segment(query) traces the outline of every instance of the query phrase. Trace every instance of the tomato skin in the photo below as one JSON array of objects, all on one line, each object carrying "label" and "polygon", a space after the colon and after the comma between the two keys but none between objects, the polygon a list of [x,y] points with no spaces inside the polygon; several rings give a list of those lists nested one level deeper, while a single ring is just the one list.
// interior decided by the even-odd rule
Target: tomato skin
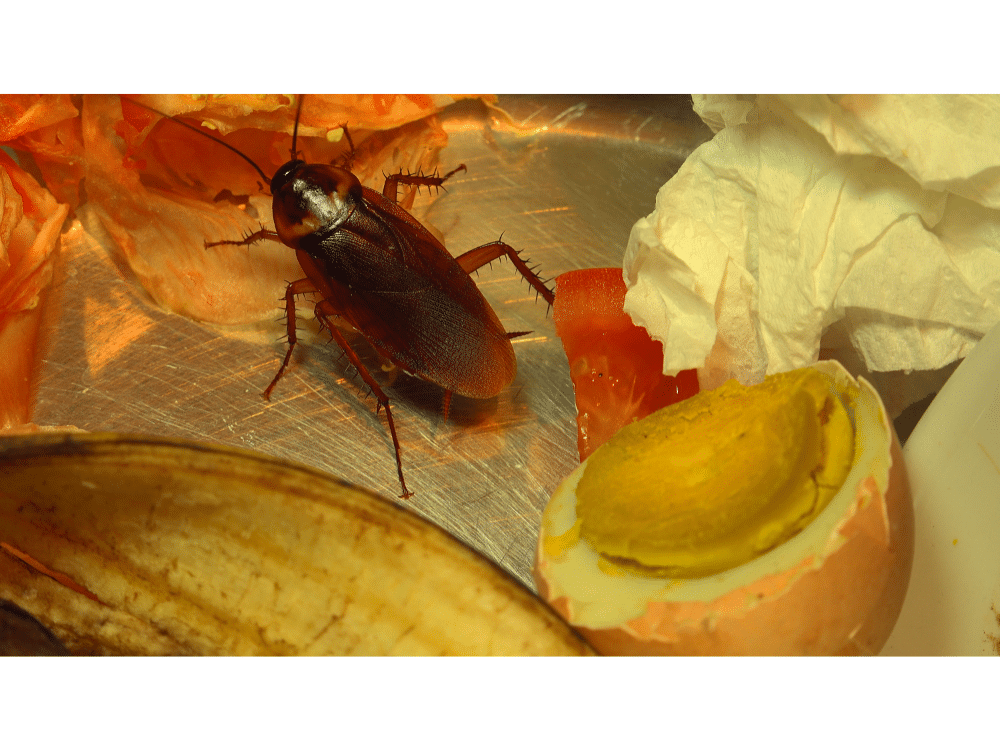
[{"label": "tomato skin", "polygon": [[556,295],[553,312],[556,329],[567,355],[577,403],[578,448],[581,462],[623,426],[668,405],[690,397],[699,391],[696,370],[683,371],[675,377],[662,375],[662,345],[650,337],[646,330],[633,324],[629,315],[623,311],[626,288],[620,268],[592,268],[565,273],[556,278]]}]

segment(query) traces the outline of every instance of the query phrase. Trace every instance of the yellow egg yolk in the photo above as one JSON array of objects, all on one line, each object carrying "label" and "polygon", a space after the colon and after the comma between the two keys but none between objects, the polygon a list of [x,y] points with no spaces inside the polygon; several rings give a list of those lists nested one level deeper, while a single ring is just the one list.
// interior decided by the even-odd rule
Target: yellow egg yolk
[{"label": "yellow egg yolk", "polygon": [[604,567],[618,566],[644,575],[689,578],[709,576],[744,563],[790,539],[819,514],[841,486],[853,462],[853,427],[848,413],[826,378],[813,368],[772,375],[759,385],[746,387],[733,380],[626,426],[591,456],[577,488],[577,524],[564,537],[582,536],[603,557]]}]

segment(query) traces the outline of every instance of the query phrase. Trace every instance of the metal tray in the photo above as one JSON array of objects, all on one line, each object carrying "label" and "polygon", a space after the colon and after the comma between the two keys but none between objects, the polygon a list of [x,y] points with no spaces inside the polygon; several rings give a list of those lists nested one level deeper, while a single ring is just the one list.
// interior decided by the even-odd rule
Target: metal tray
[{"label": "metal tray", "polygon": [[[317,337],[298,349],[294,364],[267,403],[260,397],[283,357],[282,325],[275,321],[272,345],[262,345],[166,312],[151,303],[112,242],[105,240],[84,207],[80,215],[86,230],[65,236],[57,282],[55,320],[41,371],[34,421],[43,425],[73,425],[86,430],[160,435],[235,445],[310,465],[394,499],[400,493],[386,420],[334,346]],[[504,96],[499,103],[511,119],[498,118],[478,101],[459,102],[442,114],[450,141],[442,156],[442,167],[465,163],[469,171],[455,176],[422,217],[442,233],[454,255],[501,236],[537,264],[547,278],[582,267],[619,265],[632,223],[653,210],[656,192],[695,147],[711,136],[685,96]],[[542,508],[559,482],[577,463],[574,399],[566,359],[546,307],[506,262],[479,272],[479,285],[508,330],[533,332],[514,341],[520,368],[513,386],[494,400],[480,403],[455,397],[448,423],[441,417],[441,390],[402,377],[390,389],[408,486],[416,495],[403,503],[484,553],[529,586],[538,524]]]}]

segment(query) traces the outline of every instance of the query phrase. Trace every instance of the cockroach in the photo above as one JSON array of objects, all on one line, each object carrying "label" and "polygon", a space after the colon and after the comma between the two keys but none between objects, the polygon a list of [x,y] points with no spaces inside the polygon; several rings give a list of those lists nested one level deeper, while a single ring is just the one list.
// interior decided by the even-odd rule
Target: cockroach
[{"label": "cockroach", "polygon": [[262,240],[276,240],[294,250],[305,277],[288,283],[285,294],[288,346],[279,370],[262,395],[268,399],[289,364],[297,340],[295,296],[318,293],[315,315],[343,351],[377,400],[376,411],[384,408],[393,444],[403,499],[412,496],[404,480],[399,442],[388,398],[339,329],[358,332],[384,361],[444,389],[443,409],[446,420],[452,394],[478,399],[493,398],[513,382],[518,364],[510,340],[524,333],[508,333],[470,275],[479,268],[505,256],[550,306],[555,294],[511,246],[499,239],[454,257],[428,229],[396,203],[398,185],[439,187],[456,172],[466,170],[463,164],[443,176],[399,173],[387,176],[381,193],[362,185],[349,168],[355,149],[346,125],[342,126],[351,151],[344,166],[305,163],[296,153],[297,135],[303,99],[298,97],[290,158],[270,179],[259,166],[233,146],[195,126],[146,107],[227,147],[249,163],[270,186],[274,230],[262,229],[242,239],[206,242],[206,248],[223,245],[251,245]]}]

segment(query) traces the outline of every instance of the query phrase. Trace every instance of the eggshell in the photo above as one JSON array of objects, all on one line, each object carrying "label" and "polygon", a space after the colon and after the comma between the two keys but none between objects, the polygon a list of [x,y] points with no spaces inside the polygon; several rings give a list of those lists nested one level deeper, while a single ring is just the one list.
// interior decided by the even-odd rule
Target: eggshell
[{"label": "eggshell", "polygon": [[[841,382],[855,383],[871,419],[858,414],[858,445],[877,446],[878,456],[867,455],[864,472],[852,471],[840,492],[826,509],[840,518],[824,518],[823,514],[796,537],[714,581],[714,595],[701,599],[675,595],[682,584],[666,580],[645,580],[645,601],[636,601],[637,613],[617,618],[613,610],[595,617],[592,604],[582,600],[578,582],[566,588],[565,572],[557,572],[558,562],[546,554],[544,540],[560,530],[552,527],[556,501],[580,479],[585,463],[568,477],[547,508],[536,554],[535,579],[540,594],[600,652],[609,655],[868,655],[878,653],[890,635],[905,598],[913,555],[913,514],[910,489],[899,443],[876,392],[863,380],[856,384],[836,363],[818,363]],[[604,580],[601,585],[615,598],[613,581]],[[801,549],[811,550],[797,558],[795,552]]]}]

